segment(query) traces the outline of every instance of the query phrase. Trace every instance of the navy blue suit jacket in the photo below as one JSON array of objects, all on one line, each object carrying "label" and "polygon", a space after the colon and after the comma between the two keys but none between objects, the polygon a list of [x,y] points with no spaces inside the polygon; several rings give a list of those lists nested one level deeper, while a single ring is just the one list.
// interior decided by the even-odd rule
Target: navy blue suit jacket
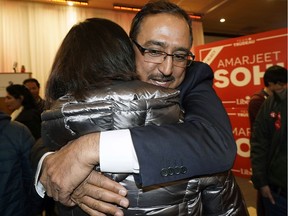
[{"label": "navy blue suit jacket", "polygon": [[192,177],[222,172],[231,169],[235,158],[237,149],[233,136],[230,121],[224,108],[221,101],[216,94],[213,88],[213,72],[207,64],[200,62],[194,62],[187,69],[184,81],[179,87],[181,98],[181,104],[185,112],[185,118],[184,123],[172,125],[152,126],[141,127],[130,129],[131,135],[138,159],[140,167],[140,171],[139,175],[135,175],[136,180],[144,186],[164,183]]}]

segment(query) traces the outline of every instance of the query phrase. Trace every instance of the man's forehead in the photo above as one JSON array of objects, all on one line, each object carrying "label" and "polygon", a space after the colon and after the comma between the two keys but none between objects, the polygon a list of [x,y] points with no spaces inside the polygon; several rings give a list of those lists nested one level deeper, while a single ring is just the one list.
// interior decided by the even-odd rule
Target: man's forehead
[{"label": "man's forehead", "polygon": [[26,82],[25,85],[29,85],[31,86],[34,85],[32,86],[36,85],[36,83],[32,81],[30,82]]},{"label": "man's forehead", "polygon": [[139,29],[139,33],[137,37],[138,42],[142,43],[142,45],[158,45],[164,48],[169,47],[175,47],[184,48],[189,50],[191,45],[190,42],[190,38],[189,27],[186,21],[182,18],[178,16],[171,14],[162,14],[150,15],[145,17],[141,24]]},{"label": "man's forehead", "polygon": [[24,84],[26,85],[25,86],[29,88],[38,88],[37,84],[34,82],[28,82]]},{"label": "man's forehead", "polygon": [[[172,22],[168,22],[169,25],[176,27],[173,25],[173,21],[178,22],[179,25],[183,25],[187,26],[188,24],[183,17],[178,16],[174,14],[166,13],[160,13],[158,14],[152,14],[148,15],[141,21],[140,28],[142,27],[142,28],[146,26],[152,28],[156,28],[165,24],[167,24],[167,21],[167,20],[172,21]],[[183,21],[179,23],[179,20]]]}]

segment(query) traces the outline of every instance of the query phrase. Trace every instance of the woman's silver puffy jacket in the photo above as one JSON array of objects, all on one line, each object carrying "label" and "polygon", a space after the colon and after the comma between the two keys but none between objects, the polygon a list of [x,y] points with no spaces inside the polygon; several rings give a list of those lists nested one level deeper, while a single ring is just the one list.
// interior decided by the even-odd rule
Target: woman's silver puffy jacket
[{"label": "woman's silver puffy jacket", "polygon": [[[59,98],[51,109],[46,111],[42,115],[42,135],[44,143],[52,150],[57,150],[67,143],[67,142],[80,136],[91,132],[129,128],[138,126],[168,124],[181,122],[182,114],[179,103],[179,91],[166,88],[162,88],[139,81],[132,81],[128,82],[117,82],[108,87],[89,91],[85,100],[80,101],[75,100],[70,94]],[[245,204],[238,186],[231,172],[229,171],[223,173],[219,173],[214,175],[183,180],[175,182],[143,188],[135,183],[132,174],[106,174],[110,177],[118,181],[128,189],[128,198],[130,202],[129,208],[124,210],[125,216],[144,215],[170,216],[207,215],[236,215],[243,216],[248,215]],[[69,208],[60,205],[60,212],[61,216],[71,215],[78,216],[87,215],[79,207]]]},{"label": "woman's silver puffy jacket", "polygon": [[81,100],[77,100],[72,96],[68,94],[58,99],[50,110],[45,111],[42,115],[42,136],[44,143],[48,145],[52,150],[57,150],[71,140],[91,132],[133,128],[138,126],[168,124],[179,122],[182,117],[182,114],[179,103],[179,91],[173,89],[157,87],[153,85],[136,80],[127,82],[116,82],[109,86],[88,91],[85,99]]}]

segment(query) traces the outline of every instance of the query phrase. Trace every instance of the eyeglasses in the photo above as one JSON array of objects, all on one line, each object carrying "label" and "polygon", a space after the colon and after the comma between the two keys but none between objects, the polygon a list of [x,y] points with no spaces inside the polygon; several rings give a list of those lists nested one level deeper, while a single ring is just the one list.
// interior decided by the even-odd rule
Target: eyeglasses
[{"label": "eyeglasses", "polygon": [[184,68],[190,65],[195,58],[194,54],[193,53],[189,51],[188,53],[179,53],[169,54],[163,51],[152,49],[145,48],[138,44],[136,41],[132,40],[133,42],[139,50],[142,55],[144,56],[144,60],[148,62],[160,64],[163,63],[167,56],[171,56],[173,60],[173,65],[175,66]]}]

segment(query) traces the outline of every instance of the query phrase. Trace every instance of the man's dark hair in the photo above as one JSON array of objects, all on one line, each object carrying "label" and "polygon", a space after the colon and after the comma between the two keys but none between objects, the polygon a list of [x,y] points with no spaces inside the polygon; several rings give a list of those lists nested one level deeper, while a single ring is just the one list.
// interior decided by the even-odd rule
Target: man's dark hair
[{"label": "man's dark hair", "polygon": [[278,83],[287,83],[287,69],[278,65],[274,65],[266,69],[264,76],[264,84],[267,88],[269,86],[269,82],[271,82],[275,84]]},{"label": "man's dark hair", "polygon": [[188,14],[181,8],[175,4],[168,1],[163,0],[159,0],[157,1],[151,1],[144,6],[136,15],[133,19],[132,21],[129,35],[131,39],[136,40],[140,30],[140,27],[144,19],[149,16],[163,13],[174,15],[184,19],[187,23],[189,27],[190,39],[190,46],[192,46],[193,38],[192,31],[191,20]]},{"label": "man's dark hair", "polygon": [[29,79],[25,79],[23,82],[23,86],[24,85],[29,82],[31,82],[35,83],[38,88],[40,88],[40,84],[37,79],[33,78],[27,78]]}]

